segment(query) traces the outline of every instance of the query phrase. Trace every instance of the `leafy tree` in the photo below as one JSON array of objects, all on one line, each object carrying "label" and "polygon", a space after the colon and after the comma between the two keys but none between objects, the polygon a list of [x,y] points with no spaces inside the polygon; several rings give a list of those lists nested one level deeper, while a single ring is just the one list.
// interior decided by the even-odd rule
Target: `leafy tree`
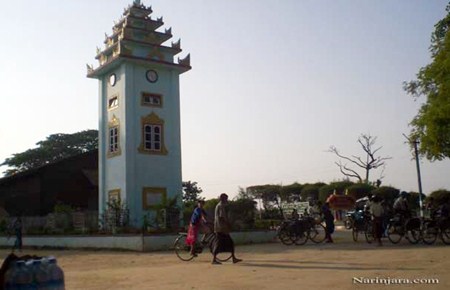
[{"label": "leafy tree", "polygon": [[318,200],[323,203],[325,203],[325,202],[330,195],[333,194],[335,188],[331,185],[325,185],[321,187],[320,187],[319,191]]},{"label": "leafy tree", "polygon": [[[409,192],[408,202],[409,208],[416,211],[417,212],[419,212],[420,208],[420,202],[419,193],[417,192]],[[423,205],[426,198],[426,197],[423,193],[421,197],[422,199],[422,200]]]},{"label": "leafy tree", "polygon": [[58,161],[62,159],[90,151],[98,148],[98,130],[86,130],[72,134],[53,134],[49,136],[43,141],[37,142],[38,147],[24,151],[24,152],[13,154],[13,157],[7,158],[1,165],[5,165],[11,167],[3,173],[8,176],[21,172],[42,166],[46,164]]},{"label": "leafy tree", "polygon": [[[341,154],[339,150],[334,146],[330,146],[329,152],[333,153],[339,157],[339,162],[334,162],[339,168],[342,174],[348,177],[356,178],[361,183],[369,183],[369,174],[372,169],[384,168],[386,160],[391,159],[391,157],[386,157],[376,156],[377,152],[383,147],[374,148],[377,138],[372,136],[368,134],[363,134],[358,138],[358,142],[361,146],[366,156],[362,157],[356,156],[355,155],[347,156]],[[363,169],[365,173],[365,177],[356,171],[355,166]],[[342,162],[348,162],[353,166],[350,166],[346,163]],[[380,176],[379,181],[384,177]]]},{"label": "leafy tree", "polygon": [[388,204],[392,205],[395,200],[399,195],[400,193],[399,189],[393,188],[395,187],[386,186],[382,186],[378,188],[377,188],[372,191],[372,194],[374,194],[385,200]]},{"label": "leafy tree", "polygon": [[229,210],[229,214],[230,220],[233,226],[232,227],[236,230],[253,228],[255,222],[256,210],[256,202],[251,199],[240,199],[236,200],[230,201],[228,206]]},{"label": "leafy tree", "polygon": [[203,190],[199,187],[197,182],[188,181],[186,182],[182,182],[183,194],[183,202],[186,203],[194,203],[199,199],[199,195],[202,191]]},{"label": "leafy tree", "polygon": [[296,199],[300,199],[300,195],[303,187],[304,186],[298,183],[294,183],[290,185],[282,186],[282,187],[280,191],[280,195],[282,199],[283,200]]},{"label": "leafy tree", "polygon": [[346,191],[348,187],[354,184],[354,183],[348,180],[344,180],[342,181],[338,181],[332,182],[331,181],[330,186],[332,186],[336,192],[336,194],[342,195],[345,194]]},{"label": "leafy tree", "polygon": [[434,201],[434,202],[436,205],[440,205],[445,203],[446,199],[450,199],[450,191],[442,189],[434,191],[431,193],[430,193],[429,197],[433,197]]},{"label": "leafy tree", "polygon": [[282,187],[279,185],[273,185],[267,184],[269,185],[262,185],[252,186],[247,188],[247,192],[252,195],[254,199],[261,199],[262,201],[263,207],[266,209],[272,208],[274,205],[274,201],[279,199],[281,196],[281,191]]},{"label": "leafy tree", "polygon": [[308,199],[309,198],[313,200],[317,200],[319,197],[319,190],[323,185],[323,183],[319,183],[317,184],[308,184],[303,187],[301,193],[301,200],[303,201],[307,201]]},{"label": "leafy tree", "polygon": [[211,199],[205,201],[204,209],[207,210],[214,210],[216,206],[219,202],[219,199],[218,198],[215,198]]},{"label": "leafy tree", "polygon": [[364,197],[370,194],[374,189],[374,188],[372,185],[364,183],[355,183],[357,184],[350,185],[347,189],[348,195],[352,195],[355,199],[359,199]]},{"label": "leafy tree", "polygon": [[282,186],[278,185],[272,185],[269,184],[265,185],[259,185],[247,187],[247,192],[252,195],[253,199],[258,199],[262,201],[263,210],[262,214],[262,218],[270,219],[277,218],[282,218],[282,216],[279,205],[278,201],[281,200],[281,194]]},{"label": "leafy tree", "polygon": [[412,128],[408,139],[420,141],[419,152],[431,161],[436,160],[440,160],[450,157],[450,35],[449,31],[450,23],[450,4],[446,7],[447,15],[435,25],[435,29],[432,34],[430,50],[432,58],[432,62],[426,66],[421,68],[417,74],[417,79],[409,82],[404,82],[404,90],[416,99],[422,96],[426,96],[426,100],[422,105],[418,113],[409,124]]},{"label": "leafy tree", "polygon": [[252,195],[243,188],[241,187],[239,187],[237,196],[233,199],[236,200],[251,200],[253,199]]}]

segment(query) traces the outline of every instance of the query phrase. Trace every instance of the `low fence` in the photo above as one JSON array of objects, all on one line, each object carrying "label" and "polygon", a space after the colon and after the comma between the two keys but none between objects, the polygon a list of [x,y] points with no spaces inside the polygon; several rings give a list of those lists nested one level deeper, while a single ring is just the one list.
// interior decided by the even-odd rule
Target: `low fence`
[{"label": "low fence", "polygon": [[[121,212],[109,212],[109,214],[104,214],[100,219],[97,211],[74,211],[76,212],[53,213],[43,216],[29,216],[21,217],[22,231],[25,234],[72,234],[121,233],[136,234],[142,232],[142,228],[131,227],[128,222],[128,217],[123,216]],[[168,231],[172,230],[175,232],[179,230],[180,222],[179,211],[172,211],[162,210],[156,217],[152,217],[152,222],[147,218],[146,230],[155,231]],[[10,233],[14,233],[14,224],[18,217],[2,217],[0,220],[0,234]]]},{"label": "low fence", "polygon": [[[112,249],[138,251],[154,251],[171,250],[177,234],[167,234],[165,235],[125,235],[103,236],[83,236],[79,235],[73,236],[23,236],[23,243],[24,247],[36,247],[40,248],[44,247],[55,248],[82,249]],[[249,231],[247,232],[236,232],[230,233],[236,245],[258,243],[266,243],[276,241],[276,231]],[[14,237],[9,238],[0,236],[0,247],[12,247],[15,241]]]},{"label": "low fence", "polygon": [[[98,213],[95,211],[87,211],[83,212],[61,213],[52,213],[45,216],[29,216],[21,217],[22,231],[24,234],[61,233],[72,231],[79,233],[89,233],[98,231],[99,226]],[[2,227],[1,231],[5,233],[10,232],[10,233],[14,232],[14,223],[18,217],[4,217],[2,221]]]}]

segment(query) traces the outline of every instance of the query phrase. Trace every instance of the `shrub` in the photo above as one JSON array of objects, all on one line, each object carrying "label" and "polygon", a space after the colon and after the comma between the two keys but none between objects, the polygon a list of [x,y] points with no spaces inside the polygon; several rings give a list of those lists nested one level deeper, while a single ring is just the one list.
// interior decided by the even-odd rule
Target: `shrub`
[{"label": "shrub", "polygon": [[324,186],[319,184],[308,184],[303,187],[301,191],[301,200],[303,201],[307,201],[308,199],[317,200],[319,197],[319,188]]},{"label": "shrub", "polygon": [[296,183],[292,183],[294,184],[283,186],[281,187],[280,194],[280,198],[283,200],[288,200],[291,198],[299,198],[302,190],[303,189],[303,185]]},{"label": "shrub", "polygon": [[429,197],[433,197],[435,206],[436,205],[440,205],[445,203],[446,199],[450,199],[450,191],[442,189],[434,191],[429,195]]},{"label": "shrub", "polygon": [[[408,198],[408,204],[410,209],[418,211],[420,207],[419,205],[420,205],[419,193],[417,192],[411,192],[408,194],[410,194]],[[423,205],[425,204],[424,202],[426,197],[423,193],[422,196],[422,201]]]},{"label": "shrub", "polygon": [[229,202],[229,211],[228,213],[234,229],[238,230],[241,229],[250,229],[254,227],[255,220],[256,204],[255,200],[249,199],[240,199],[238,200]]},{"label": "shrub", "polygon": [[348,187],[347,190],[348,195],[352,195],[356,200],[364,197],[370,194],[375,189],[372,185],[364,183],[355,183],[357,184],[353,184]]},{"label": "shrub", "polygon": [[319,195],[318,200],[323,203],[325,203],[325,202],[330,195],[333,194],[334,188],[330,185],[323,185],[319,190]]},{"label": "shrub", "polygon": [[122,199],[114,199],[107,202],[107,207],[103,214],[101,218],[101,225],[103,230],[110,230],[114,232],[118,229],[129,225],[129,210],[125,203],[120,200]]},{"label": "shrub", "polygon": [[279,225],[281,220],[275,219],[258,219],[256,220],[255,221],[254,228],[257,229],[267,230],[271,230],[275,229],[276,226]]},{"label": "shrub", "polygon": [[383,186],[372,190],[372,192],[371,193],[376,195],[385,200],[387,204],[392,205],[397,197],[398,197],[400,193],[399,189],[393,187],[387,186]]},{"label": "shrub", "polygon": [[341,195],[345,194],[346,189],[354,184],[354,183],[348,180],[345,180],[341,181],[336,181],[329,184],[334,190],[337,193],[335,194]]}]

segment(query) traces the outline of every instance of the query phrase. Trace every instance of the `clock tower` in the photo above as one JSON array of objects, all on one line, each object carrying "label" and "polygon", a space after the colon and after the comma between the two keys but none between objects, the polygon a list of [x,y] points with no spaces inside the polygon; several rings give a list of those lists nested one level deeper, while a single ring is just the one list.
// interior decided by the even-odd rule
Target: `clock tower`
[{"label": "clock tower", "polygon": [[181,203],[182,184],[181,167],[180,114],[179,75],[191,69],[189,55],[174,62],[174,56],[181,52],[180,41],[172,42],[170,46],[162,44],[172,38],[171,28],[162,30],[163,18],[151,18],[152,9],[136,0],[125,9],[121,18],[114,24],[111,35],[105,35],[105,47],[97,50],[98,67],[88,66],[87,77],[99,79],[99,215],[103,215],[109,201],[120,199],[129,210],[131,226],[142,228],[144,216],[154,217],[158,208],[169,200],[179,196],[178,202]]}]

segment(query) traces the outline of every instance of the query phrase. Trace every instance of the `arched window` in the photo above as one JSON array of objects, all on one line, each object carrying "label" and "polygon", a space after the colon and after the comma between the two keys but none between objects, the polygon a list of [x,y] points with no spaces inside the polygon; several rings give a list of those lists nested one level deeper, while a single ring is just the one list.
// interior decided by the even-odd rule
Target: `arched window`
[{"label": "arched window", "polygon": [[121,154],[120,141],[120,124],[118,119],[113,115],[113,116],[112,120],[108,123],[108,140],[107,157],[109,158],[120,155]]},{"label": "arched window", "polygon": [[160,154],[164,155],[168,153],[167,152],[164,142],[164,120],[160,119],[156,114],[152,112],[151,114],[141,119],[142,131],[142,139],[140,147],[138,149],[140,153],[153,154]]},{"label": "arched window", "polygon": [[161,149],[161,134],[162,130],[161,125],[144,124],[144,149],[147,150],[153,150],[160,151]]}]

